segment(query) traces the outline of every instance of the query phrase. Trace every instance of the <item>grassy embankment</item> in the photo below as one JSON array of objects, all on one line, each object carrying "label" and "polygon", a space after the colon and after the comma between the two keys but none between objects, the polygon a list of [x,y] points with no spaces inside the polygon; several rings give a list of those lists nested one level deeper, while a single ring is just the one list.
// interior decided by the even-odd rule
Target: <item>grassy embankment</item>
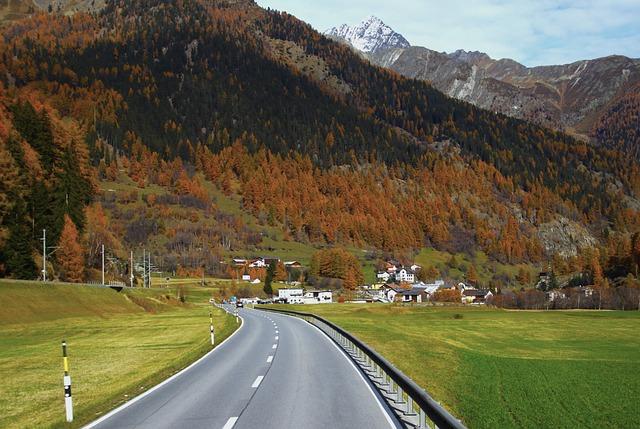
[{"label": "grassy embankment", "polygon": [[555,311],[551,312],[510,311],[470,308],[441,308],[357,305],[321,305],[317,306],[290,306],[302,311],[310,311],[328,318],[356,335],[381,353],[427,390],[457,416],[461,416],[470,428],[608,427],[625,428],[636,427],[640,418],[640,335],[640,312]]},{"label": "grassy embankment", "polygon": [[[0,371],[3,381],[0,391],[0,428],[77,427],[98,417],[105,412],[144,391],[195,360],[209,350],[209,298],[211,291],[206,289],[186,288],[186,304],[176,299],[176,289],[154,290],[137,290],[118,293],[112,290],[84,286],[13,283],[0,280]],[[61,342],[67,339],[76,419],[72,425],[65,425],[62,380]],[[217,344],[229,336],[237,327],[234,319],[215,307],[214,318]]]},{"label": "grassy embankment", "polygon": [[[453,254],[441,251],[431,248],[423,248],[414,258],[416,263],[426,268],[432,266],[436,268],[448,278],[459,281],[464,281],[466,277],[465,273],[468,269],[470,265],[474,265],[477,271],[479,281],[481,286],[487,286],[495,275],[499,277],[502,283],[514,286],[530,286],[536,281],[539,267],[529,264],[504,264],[490,260],[488,256],[482,251],[476,251],[471,255],[463,253],[459,253],[455,255],[458,262],[456,267],[450,267],[449,262]],[[531,279],[530,284],[524,285],[516,284],[515,279],[520,269],[524,269],[529,275]]]}]

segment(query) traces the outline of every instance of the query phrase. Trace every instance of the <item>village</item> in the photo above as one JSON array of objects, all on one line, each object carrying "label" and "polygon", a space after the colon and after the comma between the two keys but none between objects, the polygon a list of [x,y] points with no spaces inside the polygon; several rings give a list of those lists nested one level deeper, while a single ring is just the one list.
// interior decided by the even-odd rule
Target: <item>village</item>
[{"label": "village", "polygon": [[246,303],[320,304],[337,302],[368,303],[374,302],[385,303],[423,304],[437,302],[484,305],[494,296],[490,290],[477,288],[473,285],[462,282],[449,283],[442,279],[426,282],[418,280],[418,274],[422,267],[416,264],[406,266],[394,260],[385,261],[383,270],[376,271],[375,276],[376,281],[370,284],[358,285],[355,291],[348,292],[339,288],[317,288],[306,282],[307,268],[298,261],[282,261],[276,257],[258,257],[253,259],[233,258],[230,263],[229,272],[233,280],[257,285],[266,281],[268,267],[273,264],[275,273],[274,279],[281,282],[282,287],[273,290],[272,298],[245,297],[239,298]]}]

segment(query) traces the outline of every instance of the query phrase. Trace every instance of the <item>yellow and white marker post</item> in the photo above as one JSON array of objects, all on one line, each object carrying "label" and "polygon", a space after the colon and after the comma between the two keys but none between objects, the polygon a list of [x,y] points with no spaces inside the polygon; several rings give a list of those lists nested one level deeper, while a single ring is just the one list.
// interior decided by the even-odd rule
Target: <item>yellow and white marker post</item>
[{"label": "yellow and white marker post", "polygon": [[212,316],[212,312],[210,310],[210,330],[211,344],[213,347],[215,340],[214,328],[213,323]]},{"label": "yellow and white marker post", "polygon": [[238,311],[236,307],[235,312],[236,322],[239,323]]},{"label": "yellow and white marker post", "polygon": [[63,361],[64,371],[64,375],[63,379],[64,389],[65,402],[66,420],[68,422],[73,422],[73,406],[71,388],[71,378],[69,374],[69,367],[67,353],[67,343],[63,339],[62,344]]}]

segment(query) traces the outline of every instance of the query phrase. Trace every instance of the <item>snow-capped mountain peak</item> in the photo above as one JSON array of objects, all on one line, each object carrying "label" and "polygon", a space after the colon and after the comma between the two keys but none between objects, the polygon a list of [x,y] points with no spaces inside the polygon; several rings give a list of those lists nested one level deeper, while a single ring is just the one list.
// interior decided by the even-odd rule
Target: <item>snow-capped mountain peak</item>
[{"label": "snow-capped mountain peak", "polygon": [[327,30],[324,34],[328,36],[345,40],[355,48],[366,53],[373,53],[379,50],[394,48],[405,48],[410,46],[409,42],[400,34],[396,32],[377,17],[373,16],[369,16],[356,26],[350,26],[346,24]]}]

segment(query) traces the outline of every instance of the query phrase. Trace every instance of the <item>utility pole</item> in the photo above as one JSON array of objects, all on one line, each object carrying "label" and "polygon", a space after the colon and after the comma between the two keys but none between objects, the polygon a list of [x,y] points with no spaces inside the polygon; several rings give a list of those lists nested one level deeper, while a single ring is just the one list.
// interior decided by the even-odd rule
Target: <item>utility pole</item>
[{"label": "utility pole", "polygon": [[151,252],[149,252],[148,255],[148,287],[151,288]]},{"label": "utility pole", "polygon": [[146,288],[147,283],[146,276],[146,249],[143,248],[143,288]]},{"label": "utility pole", "polygon": [[104,287],[105,283],[105,251],[104,244],[101,245],[102,257],[102,284]]},{"label": "utility pole", "polygon": [[43,267],[42,271],[43,275],[43,282],[46,282],[46,248],[46,229],[43,229],[43,238],[41,239],[43,242]]},{"label": "utility pole", "polygon": [[134,276],[133,269],[133,251],[131,251],[130,254],[130,287],[133,287]]}]

